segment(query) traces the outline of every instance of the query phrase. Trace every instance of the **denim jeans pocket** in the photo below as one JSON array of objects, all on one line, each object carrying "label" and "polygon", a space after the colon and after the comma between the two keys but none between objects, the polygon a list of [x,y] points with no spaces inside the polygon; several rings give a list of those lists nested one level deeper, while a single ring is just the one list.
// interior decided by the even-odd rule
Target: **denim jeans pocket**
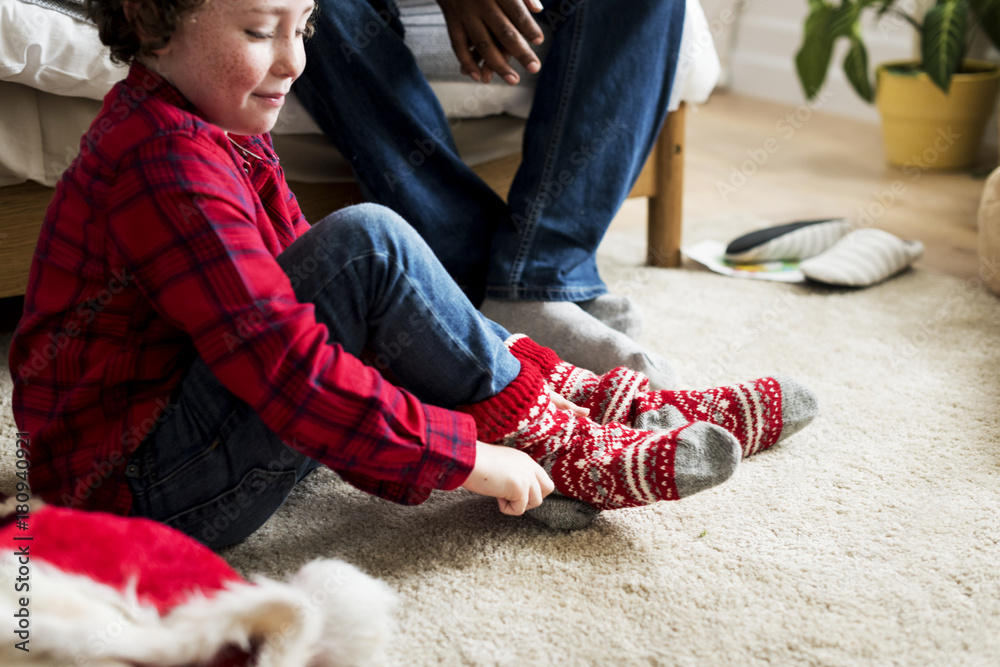
[{"label": "denim jeans pocket", "polygon": [[283,503],[295,485],[297,474],[295,470],[275,471],[255,468],[248,471],[236,485],[211,499],[168,518],[164,522],[216,550],[243,540],[260,527]]}]

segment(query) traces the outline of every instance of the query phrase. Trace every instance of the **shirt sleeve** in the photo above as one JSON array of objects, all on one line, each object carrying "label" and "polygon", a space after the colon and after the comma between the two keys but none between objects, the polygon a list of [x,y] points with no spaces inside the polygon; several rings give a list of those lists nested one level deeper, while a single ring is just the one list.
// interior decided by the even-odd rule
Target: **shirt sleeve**
[{"label": "shirt sleeve", "polygon": [[297,301],[289,279],[266,246],[257,225],[258,205],[246,175],[236,169],[231,157],[210,139],[185,135],[170,135],[147,141],[130,154],[109,192],[108,253],[135,276],[135,284],[164,318],[189,334],[208,367],[229,390],[253,407],[264,423],[295,449],[333,469],[356,478],[389,482],[380,494],[398,502],[414,502],[406,487],[448,489],[458,487],[469,476],[475,460],[475,425],[470,416],[421,403],[415,396],[389,383],[379,373],[329,339],[328,327],[316,321],[314,305]]}]

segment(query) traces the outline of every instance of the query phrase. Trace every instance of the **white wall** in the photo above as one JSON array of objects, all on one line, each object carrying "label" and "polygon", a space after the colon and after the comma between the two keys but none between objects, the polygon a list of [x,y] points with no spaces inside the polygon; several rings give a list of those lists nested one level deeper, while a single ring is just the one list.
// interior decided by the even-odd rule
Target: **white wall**
[{"label": "white wall", "polygon": [[710,30],[722,69],[718,86],[724,88],[729,86],[731,70],[731,54],[737,31],[737,23],[740,17],[742,4],[745,0],[701,0],[701,5],[708,21]]},{"label": "white wall", "polygon": [[[744,95],[795,105],[806,103],[794,66],[794,57],[801,44],[804,22],[808,12],[808,0],[701,0],[722,67],[719,86]],[[916,31],[901,19],[890,15],[877,22],[873,10],[863,20],[863,31],[872,73],[876,64],[889,60],[914,58],[920,53]],[[825,87],[811,105],[826,112],[878,123],[877,110],[854,92],[843,73],[841,65],[848,44],[840,40],[829,70]],[[969,52],[972,57],[1000,62],[1000,55],[980,33]],[[919,18],[936,0],[901,0],[896,4]],[[993,150],[998,145],[998,124],[996,110],[987,124],[982,142]]]}]

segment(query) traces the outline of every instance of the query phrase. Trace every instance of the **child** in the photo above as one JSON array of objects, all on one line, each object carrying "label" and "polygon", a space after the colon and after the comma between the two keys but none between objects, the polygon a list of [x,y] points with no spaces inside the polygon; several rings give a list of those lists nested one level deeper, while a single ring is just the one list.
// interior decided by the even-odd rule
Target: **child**
[{"label": "child", "polygon": [[510,334],[475,311],[415,232],[391,211],[369,203],[338,211],[310,228],[285,183],[268,134],[303,61],[313,0],[90,0],[91,13],[114,58],[132,64],[128,77],[110,92],[77,157],[59,183],[45,220],[31,269],[24,313],[10,350],[17,427],[31,434],[31,480],[34,492],[51,503],[148,517],[167,523],[218,550],[251,534],[279,507],[295,484],[321,463],[360,489],[406,505],[422,502],[433,490],[463,488],[497,498],[502,511],[515,516],[538,506],[553,489],[598,509],[634,506],[688,495],[726,480],[741,456],[765,448],[809,421],[815,413],[814,396],[792,380],[771,378],[707,392],[647,392],[644,378],[623,368],[599,377],[561,362],[554,352]]}]

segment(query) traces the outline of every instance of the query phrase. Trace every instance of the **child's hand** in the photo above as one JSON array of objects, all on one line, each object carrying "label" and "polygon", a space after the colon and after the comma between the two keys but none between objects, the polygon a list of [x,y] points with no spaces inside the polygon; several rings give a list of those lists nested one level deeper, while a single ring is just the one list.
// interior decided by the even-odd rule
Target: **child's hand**
[{"label": "child's hand", "polygon": [[563,410],[567,410],[581,417],[585,417],[589,416],[589,408],[585,408],[573,403],[561,395],[549,388],[548,393],[556,408]]},{"label": "child's hand", "polygon": [[554,485],[544,469],[526,454],[518,450],[508,447],[477,442],[476,461],[472,472],[462,487],[475,493],[497,498],[501,513],[517,516],[541,504],[544,497],[550,494],[554,489]]}]

